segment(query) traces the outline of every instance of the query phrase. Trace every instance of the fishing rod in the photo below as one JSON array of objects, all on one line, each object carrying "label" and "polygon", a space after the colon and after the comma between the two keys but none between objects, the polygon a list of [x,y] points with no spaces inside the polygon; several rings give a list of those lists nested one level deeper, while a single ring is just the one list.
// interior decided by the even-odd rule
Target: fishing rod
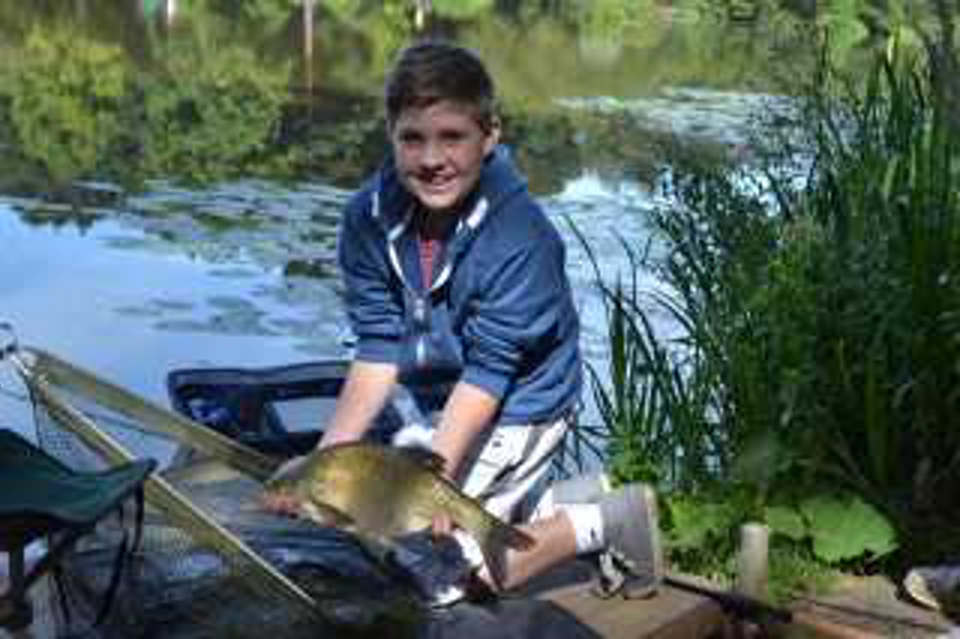
[{"label": "fishing rod", "polygon": [[710,589],[688,581],[669,576],[663,576],[663,583],[674,588],[707,597],[716,602],[723,611],[740,619],[758,620],[767,623],[772,622],[788,624],[793,622],[793,613],[789,610],[771,605],[755,598],[735,592]]}]

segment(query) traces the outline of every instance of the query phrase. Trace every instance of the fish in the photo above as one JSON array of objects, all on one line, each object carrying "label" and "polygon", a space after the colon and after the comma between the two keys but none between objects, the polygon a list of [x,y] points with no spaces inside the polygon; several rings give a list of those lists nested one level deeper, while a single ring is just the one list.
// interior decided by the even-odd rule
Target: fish
[{"label": "fish", "polygon": [[529,549],[534,545],[534,538],[519,528],[503,521],[487,511],[479,501],[465,494],[452,482],[442,475],[444,459],[429,449],[418,447],[401,447],[371,442],[348,442],[312,451],[299,463],[288,466],[266,482],[264,496],[268,500],[280,499],[293,505],[297,515],[323,526],[335,526],[388,549],[393,548],[397,538],[417,533],[430,526],[437,515],[444,515],[472,536],[479,546],[493,582],[499,589],[505,577],[506,548]]}]

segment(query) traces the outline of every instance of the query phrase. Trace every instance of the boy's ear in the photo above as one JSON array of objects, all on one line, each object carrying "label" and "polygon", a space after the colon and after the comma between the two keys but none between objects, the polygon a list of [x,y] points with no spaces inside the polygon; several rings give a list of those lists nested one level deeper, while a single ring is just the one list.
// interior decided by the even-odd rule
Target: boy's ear
[{"label": "boy's ear", "polygon": [[484,144],[484,155],[489,155],[496,147],[499,142],[501,131],[501,122],[498,116],[493,115],[490,120],[486,133]]}]

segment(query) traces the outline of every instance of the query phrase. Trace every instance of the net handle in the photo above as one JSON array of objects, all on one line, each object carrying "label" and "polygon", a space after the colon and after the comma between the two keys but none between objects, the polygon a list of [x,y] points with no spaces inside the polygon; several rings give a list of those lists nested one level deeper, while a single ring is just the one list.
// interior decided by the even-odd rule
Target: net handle
[{"label": "net handle", "polygon": [[16,352],[24,352],[32,357],[32,363],[28,364],[21,358],[17,358],[24,370],[25,378],[42,379],[57,387],[63,388],[92,399],[97,403],[140,423],[149,430],[171,436],[260,481],[264,481],[272,475],[279,465],[278,461],[192,420],[140,397],[133,393],[94,374],[39,348],[22,347]]},{"label": "net handle", "polygon": [[[312,615],[319,615],[319,610],[313,597],[267,562],[244,542],[204,512],[158,474],[152,473],[143,485],[148,502],[164,511],[180,525],[196,534],[198,539],[215,549],[229,560],[241,557],[251,563],[257,581]],[[35,401],[42,403],[54,419],[82,439],[84,443],[113,464],[127,463],[136,459],[125,447],[61,397],[42,376],[35,374],[35,369],[25,363],[19,353],[15,352],[8,357],[30,390]]]}]

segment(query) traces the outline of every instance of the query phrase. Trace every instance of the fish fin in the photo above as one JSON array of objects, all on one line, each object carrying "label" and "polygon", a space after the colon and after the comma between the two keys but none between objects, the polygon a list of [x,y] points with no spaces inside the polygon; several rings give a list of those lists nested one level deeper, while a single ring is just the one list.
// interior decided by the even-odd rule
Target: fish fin
[{"label": "fish fin", "polygon": [[354,520],[351,516],[339,509],[326,503],[313,500],[308,500],[302,507],[312,519],[342,528],[352,528],[354,524]]},{"label": "fish fin", "polygon": [[497,520],[488,536],[494,543],[520,550],[527,550],[533,547],[535,540],[531,535],[518,527],[499,520]]},{"label": "fish fin", "polygon": [[388,537],[368,533],[364,530],[354,529],[350,531],[359,548],[366,554],[376,562],[382,565],[388,565],[392,562],[397,546],[395,542]]},{"label": "fish fin", "polygon": [[492,581],[497,590],[502,590],[506,577],[506,552],[507,548],[526,550],[532,547],[536,543],[534,538],[524,531],[517,527],[495,519],[483,539],[479,540],[482,555]]},{"label": "fish fin", "polygon": [[397,450],[408,456],[417,463],[431,471],[438,473],[442,473],[446,463],[446,459],[428,447],[417,445],[405,445],[397,448]]}]

